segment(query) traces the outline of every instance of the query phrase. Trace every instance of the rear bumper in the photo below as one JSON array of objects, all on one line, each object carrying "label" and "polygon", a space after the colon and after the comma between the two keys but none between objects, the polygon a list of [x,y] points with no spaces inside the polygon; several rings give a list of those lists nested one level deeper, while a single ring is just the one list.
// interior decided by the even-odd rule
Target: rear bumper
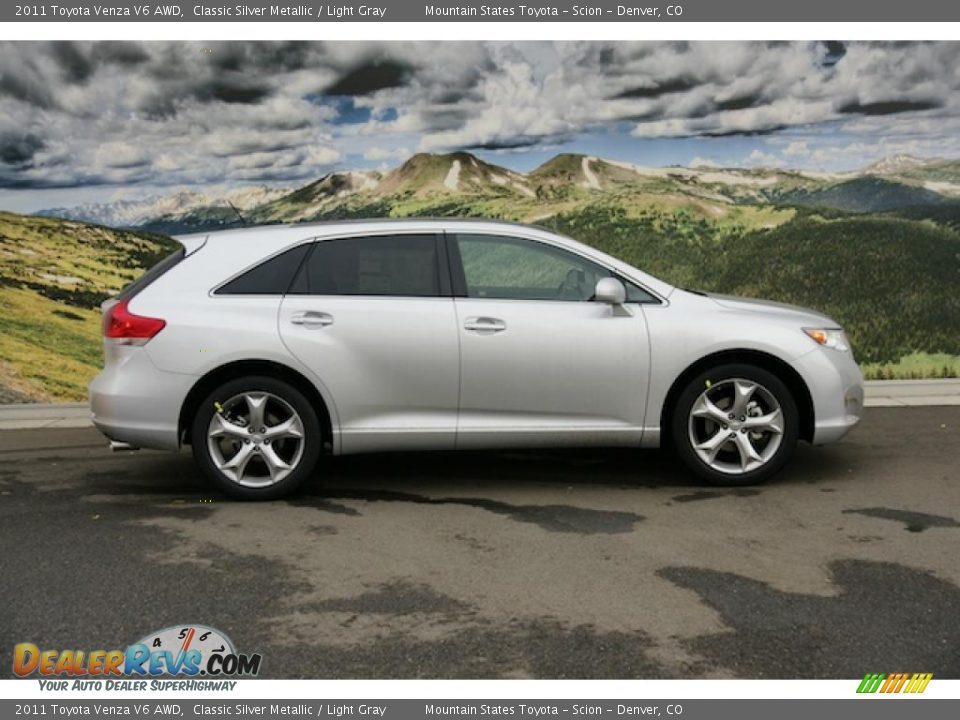
[{"label": "rear bumper", "polygon": [[827,444],[839,440],[859,423],[863,413],[864,391],[862,374],[851,353],[824,348],[817,348],[797,359],[794,364],[806,383],[811,395],[815,417],[813,443],[817,445]]},{"label": "rear bumper", "polygon": [[110,348],[110,359],[105,369],[90,383],[89,390],[93,424],[109,439],[142,448],[177,450],[180,446],[178,434],[179,414],[185,398],[196,380],[194,376],[160,371],[152,362],[142,347],[121,346]]}]

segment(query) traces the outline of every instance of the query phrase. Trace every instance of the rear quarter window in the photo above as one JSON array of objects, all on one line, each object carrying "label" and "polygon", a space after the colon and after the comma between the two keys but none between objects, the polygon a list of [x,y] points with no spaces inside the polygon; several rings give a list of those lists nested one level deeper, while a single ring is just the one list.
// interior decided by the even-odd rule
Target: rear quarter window
[{"label": "rear quarter window", "polygon": [[274,256],[226,283],[216,290],[215,295],[282,295],[288,292],[295,276],[311,247],[309,243],[305,243]]}]

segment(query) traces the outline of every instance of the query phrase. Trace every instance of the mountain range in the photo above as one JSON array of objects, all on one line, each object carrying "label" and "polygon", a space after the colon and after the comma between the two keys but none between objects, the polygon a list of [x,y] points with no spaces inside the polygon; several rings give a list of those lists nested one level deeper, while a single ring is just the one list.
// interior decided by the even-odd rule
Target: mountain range
[{"label": "mountain range", "polygon": [[122,199],[105,203],[90,203],[67,207],[51,208],[39,211],[36,215],[98,224],[113,227],[145,227],[160,218],[190,218],[194,213],[221,214],[225,223],[240,222],[237,214],[290,193],[291,188],[257,185],[233,188],[220,193],[213,191],[198,192],[190,189],[182,189],[170,194],[154,194],[134,200]]},{"label": "mountain range", "polygon": [[853,212],[877,212],[960,202],[960,160],[924,159],[903,155],[891,157],[854,172],[831,174],[770,168],[648,167],[586,155],[560,154],[528,173],[521,173],[484,161],[468,152],[444,154],[416,154],[391,171],[353,170],[333,172],[299,188],[239,187],[221,193],[180,190],[170,195],[43,210],[38,215],[176,234],[252,224],[306,221],[349,216],[426,214],[446,214],[452,202],[484,203],[489,215],[536,222],[570,208],[628,194],[640,205],[654,196],[657,201],[687,205],[691,211],[706,218],[727,215],[734,207],[791,205],[828,208]]}]

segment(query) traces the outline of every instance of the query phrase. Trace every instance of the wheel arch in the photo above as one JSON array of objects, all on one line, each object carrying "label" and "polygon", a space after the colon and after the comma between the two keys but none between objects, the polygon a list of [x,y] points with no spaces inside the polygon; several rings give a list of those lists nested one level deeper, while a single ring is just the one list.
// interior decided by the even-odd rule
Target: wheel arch
[{"label": "wheel arch", "polygon": [[815,414],[812,397],[806,383],[797,371],[781,358],[766,352],[748,349],[731,349],[716,352],[701,358],[689,365],[673,382],[665,398],[660,415],[660,424],[662,441],[666,441],[670,433],[670,418],[674,407],[684,387],[693,377],[709,368],[720,364],[739,363],[755,365],[776,375],[786,384],[796,403],[800,419],[799,437],[811,443],[814,436]]},{"label": "wheel arch", "polygon": [[221,384],[234,379],[251,375],[264,375],[276,378],[287,382],[305,395],[317,411],[321,423],[325,452],[333,441],[333,421],[328,405],[314,383],[298,371],[284,364],[267,360],[252,359],[235,361],[219,366],[202,376],[193,386],[187,395],[181,407],[178,422],[178,438],[182,446],[190,443],[192,421],[203,398]]}]

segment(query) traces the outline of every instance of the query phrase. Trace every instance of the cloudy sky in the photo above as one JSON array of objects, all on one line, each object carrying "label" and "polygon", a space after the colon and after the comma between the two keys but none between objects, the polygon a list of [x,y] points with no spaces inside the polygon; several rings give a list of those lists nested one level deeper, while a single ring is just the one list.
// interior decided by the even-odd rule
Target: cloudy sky
[{"label": "cloudy sky", "polygon": [[645,43],[602,42],[476,43],[28,43],[4,42],[0,44],[0,208],[24,210],[195,188],[259,184],[296,186],[334,169],[391,167],[415,152],[467,149],[492,162],[526,172],[558,152],[584,152],[647,165],[777,166],[825,170],[850,170],[891,154],[960,157],[960,43],[803,43],[715,42]]}]

